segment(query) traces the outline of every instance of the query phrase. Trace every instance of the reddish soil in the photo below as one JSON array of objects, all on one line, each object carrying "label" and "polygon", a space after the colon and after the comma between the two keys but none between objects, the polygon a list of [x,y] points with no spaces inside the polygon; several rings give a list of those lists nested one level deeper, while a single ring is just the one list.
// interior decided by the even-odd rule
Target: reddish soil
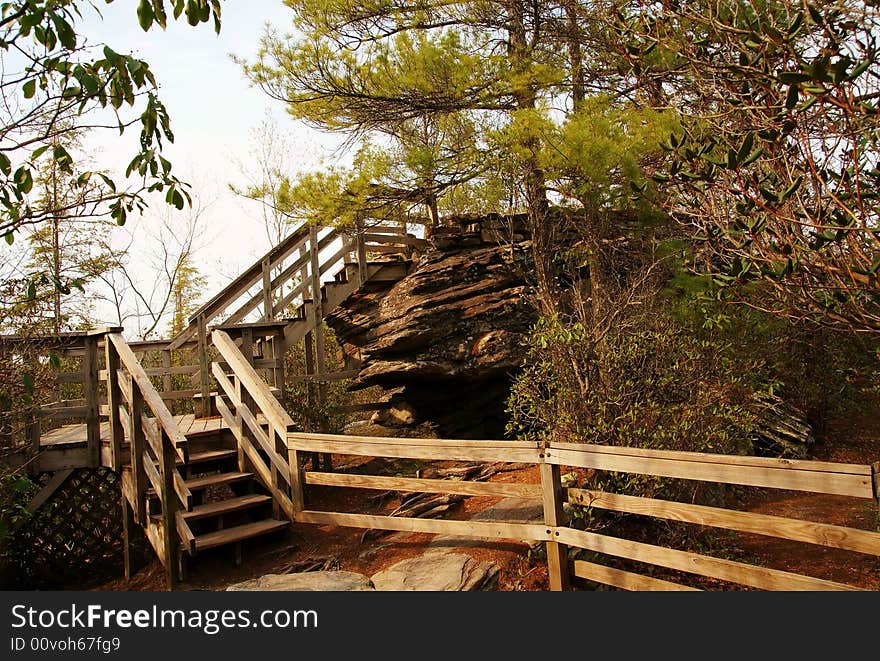
[{"label": "reddish soil", "polygon": [[[396,562],[425,552],[434,536],[427,534],[387,533],[329,526],[295,525],[285,539],[270,542],[255,540],[243,548],[243,563],[237,567],[228,548],[200,555],[192,564],[182,590],[221,590],[230,584],[267,574],[316,568],[341,569],[370,575]],[[690,545],[691,550],[876,590],[880,589],[880,557],[754,535],[717,532],[701,529],[707,536]],[[739,509],[877,531],[879,521],[876,501],[749,488],[738,493]],[[479,560],[491,560],[499,566],[498,589],[506,591],[539,591],[548,589],[547,569],[540,544],[532,548],[523,542],[488,543],[460,549]],[[880,421],[874,408],[835,426],[836,432],[814,448],[814,459],[861,464],[880,461]],[[399,495],[377,504],[375,491],[310,486],[310,508],[348,512],[388,513],[400,503]],[[122,579],[99,586],[99,590],[164,590],[164,574],[157,560],[140,569],[130,582]],[[617,566],[706,589],[742,591],[742,587],[640,565],[617,563]],[[456,505],[445,518],[468,519],[499,499],[471,497]],[[490,481],[535,483],[539,481],[535,467],[495,474]],[[372,460],[369,467],[372,474],[411,473],[412,466],[387,460]],[[363,470],[355,457],[333,457],[337,468]],[[636,532],[641,541],[653,541],[642,531]]]}]

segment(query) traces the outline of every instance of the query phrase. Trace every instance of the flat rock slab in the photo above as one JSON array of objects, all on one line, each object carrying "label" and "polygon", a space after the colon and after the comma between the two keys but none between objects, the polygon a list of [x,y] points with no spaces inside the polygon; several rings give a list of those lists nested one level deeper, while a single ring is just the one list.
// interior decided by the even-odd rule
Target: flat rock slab
[{"label": "flat rock slab", "polygon": [[383,591],[471,591],[488,589],[493,585],[499,571],[497,565],[491,562],[480,562],[467,555],[443,550],[434,550],[417,557],[401,561],[373,575],[371,579],[376,590]]},{"label": "flat rock slab", "polygon": [[[521,523],[539,523],[543,521],[543,506],[541,502],[532,499],[506,498],[478,513],[472,517],[472,521],[497,521]],[[481,547],[500,543],[497,539],[463,537],[448,535],[438,535],[428,544],[432,547],[444,547],[448,548],[457,547],[463,548],[470,547]],[[531,543],[524,539],[524,543]]]},{"label": "flat rock slab", "polygon": [[301,573],[281,574],[269,574],[250,580],[228,586],[226,591],[369,591],[374,590],[374,586],[368,577],[359,573],[344,571],[317,571]]}]

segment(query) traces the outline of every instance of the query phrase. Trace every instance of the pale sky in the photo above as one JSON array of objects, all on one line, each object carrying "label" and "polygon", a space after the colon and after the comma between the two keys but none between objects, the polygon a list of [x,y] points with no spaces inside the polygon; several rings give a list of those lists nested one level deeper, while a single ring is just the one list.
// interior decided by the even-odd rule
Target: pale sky
[{"label": "pale sky", "polygon": [[[333,158],[339,140],[310,130],[287,116],[282,105],[250,85],[228,54],[250,57],[255,53],[266,21],[283,31],[289,31],[291,12],[278,0],[224,0],[221,33],[216,35],[211,24],[190,27],[182,16],[177,23],[169,19],[166,32],[155,27],[145,34],[138,25],[133,1],[119,0],[111,5],[99,4],[104,17],[102,22],[90,8],[85,11],[82,32],[92,42],[106,43],[119,52],[129,52],[148,61],[161,87],[161,95],[171,115],[175,142],[166,151],[178,175],[194,184],[196,196],[210,203],[197,262],[203,273],[211,279],[207,298],[228,280],[270,248],[256,206],[233,195],[227,188],[228,182],[240,181],[240,170],[235,160],[248,163],[252,131],[269,112],[281,130],[289,134],[293,150],[289,160],[293,169],[315,169],[323,158]],[[116,131],[105,131],[88,138],[97,166],[122,173],[132,153],[138,131],[130,129],[121,139]],[[135,217],[129,220],[129,227],[152,222]]]}]

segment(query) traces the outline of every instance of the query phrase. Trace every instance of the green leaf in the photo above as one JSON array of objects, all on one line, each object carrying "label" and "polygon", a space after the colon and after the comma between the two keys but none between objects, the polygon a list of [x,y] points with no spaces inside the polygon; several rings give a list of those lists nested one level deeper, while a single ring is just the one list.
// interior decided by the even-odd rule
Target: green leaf
[{"label": "green leaf", "polygon": [[795,193],[800,186],[803,180],[803,176],[798,175],[789,187],[784,190],[779,196],[779,201],[784,202]]},{"label": "green leaf", "polygon": [[8,176],[11,171],[11,161],[4,153],[0,152],[0,170],[4,174]]},{"label": "green leaf", "polygon": [[14,242],[14,236],[12,232],[11,231],[4,234],[4,239],[8,245],[12,245]]},{"label": "green leaf", "polygon": [[778,76],[779,82],[789,85],[812,81],[813,77],[807,73],[796,71],[788,71],[786,72],[781,72]]},{"label": "green leaf", "polygon": [[744,160],[751,151],[754,143],[754,133],[748,133],[746,136],[737,153],[737,161],[740,162]]},{"label": "green leaf", "polygon": [[28,283],[27,292],[27,301],[33,301],[36,297],[36,288],[35,283],[32,281]]},{"label": "green leaf", "polygon": [[764,147],[759,147],[746,157],[740,164],[742,166],[747,166],[751,164],[757,160],[764,152]]},{"label": "green leaf", "polygon": [[54,352],[50,352],[49,357],[50,364],[57,370],[60,369],[61,361],[59,355]]},{"label": "green leaf", "polygon": [[140,0],[137,10],[137,14],[140,27],[145,31],[148,31],[154,21],[155,15],[154,9],[150,0]]},{"label": "green leaf", "polygon": [[33,98],[36,92],[36,79],[30,79],[24,83],[23,88],[23,93],[25,98],[29,99]]},{"label": "green leaf", "polygon": [[22,380],[25,390],[29,392],[33,390],[34,385],[34,381],[32,375],[28,374],[23,374]]},{"label": "green leaf", "polygon": [[790,111],[794,109],[798,101],[799,93],[799,89],[797,85],[791,84],[788,89],[785,100],[785,105],[786,109]]}]

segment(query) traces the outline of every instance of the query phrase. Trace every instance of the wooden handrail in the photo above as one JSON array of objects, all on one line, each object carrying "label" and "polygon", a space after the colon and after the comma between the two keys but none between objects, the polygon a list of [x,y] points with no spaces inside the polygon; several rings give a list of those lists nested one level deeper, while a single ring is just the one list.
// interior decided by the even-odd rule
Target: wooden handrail
[{"label": "wooden handrail", "polygon": [[[111,437],[111,465],[116,470],[121,470],[121,446],[126,426],[131,447],[130,456],[131,470],[122,474],[126,555],[129,549],[128,520],[132,511],[134,521],[142,526],[165,568],[168,588],[173,589],[179,579],[178,557],[182,542],[190,547],[194,538],[185,521],[179,514],[181,510],[192,511],[194,497],[176,466],[176,460],[189,461],[188,439],[179,429],[176,422],[139,361],[120,333],[111,333],[106,336],[106,371]],[[161,516],[156,519],[150,513],[148,484],[161,504]],[[130,559],[126,556],[126,568]]]},{"label": "wooden handrail", "polygon": [[288,429],[294,425],[293,420],[271,392],[269,387],[241,353],[235,343],[225,331],[215,329],[212,333],[212,341],[220,354],[233,371],[269,421],[278,429]]},{"label": "wooden handrail", "polygon": [[[276,508],[292,519],[303,507],[301,471],[297,454],[291,456],[287,449],[287,436],[293,426],[293,421],[272,393],[269,387],[259,376],[253,366],[225,331],[217,329],[212,332],[213,343],[232,375],[231,381],[220,362],[212,363],[212,371],[221,390],[215,398],[216,407],[236,439],[241,457],[249,462],[256,476],[271,493]],[[260,412],[269,425],[265,431],[258,418]],[[224,396],[231,402],[231,408],[224,400]]]},{"label": "wooden handrail", "polygon": [[114,333],[107,336],[108,341],[112,343],[118,354],[121,363],[131,376],[141,393],[145,403],[154,415],[173,444],[182,461],[188,461],[188,440],[180,431],[171,413],[168,409],[133,352],[120,334]]}]

